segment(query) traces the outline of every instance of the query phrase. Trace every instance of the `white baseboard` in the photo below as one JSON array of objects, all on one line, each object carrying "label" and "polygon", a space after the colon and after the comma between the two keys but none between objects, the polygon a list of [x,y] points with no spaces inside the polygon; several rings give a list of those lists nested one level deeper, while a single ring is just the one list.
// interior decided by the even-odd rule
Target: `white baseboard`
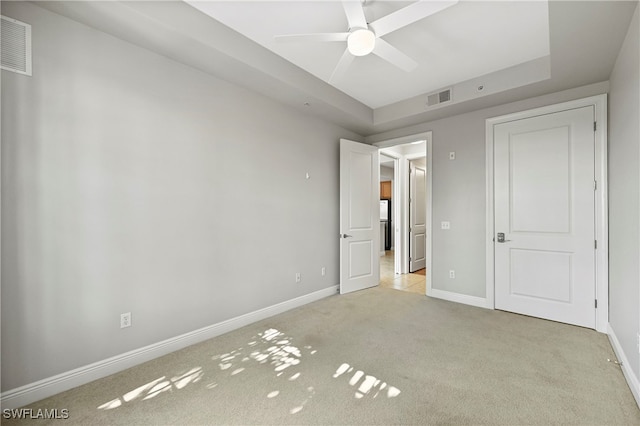
[{"label": "white baseboard", "polygon": [[608,335],[610,342],[618,360],[621,364],[621,369],[625,378],[638,405],[640,408],[640,383],[638,379],[631,368],[628,360],[610,323],[608,325]]},{"label": "white baseboard", "polygon": [[484,298],[456,293],[443,290],[434,289],[430,289],[427,295],[436,298],[454,302],[478,307],[485,308],[487,307],[487,302],[485,298]]},{"label": "white baseboard", "polygon": [[0,397],[0,406],[4,409],[18,408],[53,395],[110,375],[189,346],[229,332],[250,324],[338,293],[339,287],[337,285],[286,301],[178,336],[79,368],[14,389],[2,393]]}]

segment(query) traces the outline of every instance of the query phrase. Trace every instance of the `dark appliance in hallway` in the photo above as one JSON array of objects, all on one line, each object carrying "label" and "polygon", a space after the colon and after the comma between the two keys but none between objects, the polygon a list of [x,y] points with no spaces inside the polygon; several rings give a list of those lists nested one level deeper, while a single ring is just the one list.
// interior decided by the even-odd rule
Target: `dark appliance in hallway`
[{"label": "dark appliance in hallway", "polygon": [[392,223],[391,204],[391,199],[380,199],[380,221],[385,224],[384,229],[384,234],[383,236],[385,244],[384,243],[385,251],[391,250]]}]

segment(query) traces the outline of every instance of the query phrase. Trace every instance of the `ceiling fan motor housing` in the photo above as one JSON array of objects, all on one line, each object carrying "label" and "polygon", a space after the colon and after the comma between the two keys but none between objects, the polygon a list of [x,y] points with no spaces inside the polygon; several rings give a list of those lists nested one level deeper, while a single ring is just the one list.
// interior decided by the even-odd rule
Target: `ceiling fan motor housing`
[{"label": "ceiling fan motor housing", "polygon": [[352,30],[347,39],[347,46],[350,53],[355,56],[364,56],[370,54],[374,50],[376,38],[374,33],[370,30],[363,28]]}]

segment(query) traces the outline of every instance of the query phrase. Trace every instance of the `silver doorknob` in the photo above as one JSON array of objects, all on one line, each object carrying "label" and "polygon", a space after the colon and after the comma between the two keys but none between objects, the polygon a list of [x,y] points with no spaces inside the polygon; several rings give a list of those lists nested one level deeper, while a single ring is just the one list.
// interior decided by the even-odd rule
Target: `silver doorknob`
[{"label": "silver doorknob", "polygon": [[512,240],[506,240],[505,237],[505,233],[498,233],[497,236],[497,242],[499,243],[503,243],[511,241]]},{"label": "silver doorknob", "polygon": [[340,234],[340,237],[343,238],[350,238],[354,237],[352,235],[344,234]]}]

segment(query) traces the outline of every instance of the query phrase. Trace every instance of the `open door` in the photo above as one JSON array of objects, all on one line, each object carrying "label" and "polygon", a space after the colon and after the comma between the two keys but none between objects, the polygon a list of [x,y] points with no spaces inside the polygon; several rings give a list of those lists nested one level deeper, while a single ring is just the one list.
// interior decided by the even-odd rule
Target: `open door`
[{"label": "open door", "polygon": [[410,262],[409,272],[413,272],[425,268],[426,262],[426,160],[410,160],[410,172],[409,185],[410,189],[409,208],[409,215],[410,221],[409,232]]},{"label": "open door", "polygon": [[380,242],[379,205],[379,165],[378,148],[368,145],[347,140],[341,138],[340,143],[340,294],[347,293],[379,285],[379,246]]}]

